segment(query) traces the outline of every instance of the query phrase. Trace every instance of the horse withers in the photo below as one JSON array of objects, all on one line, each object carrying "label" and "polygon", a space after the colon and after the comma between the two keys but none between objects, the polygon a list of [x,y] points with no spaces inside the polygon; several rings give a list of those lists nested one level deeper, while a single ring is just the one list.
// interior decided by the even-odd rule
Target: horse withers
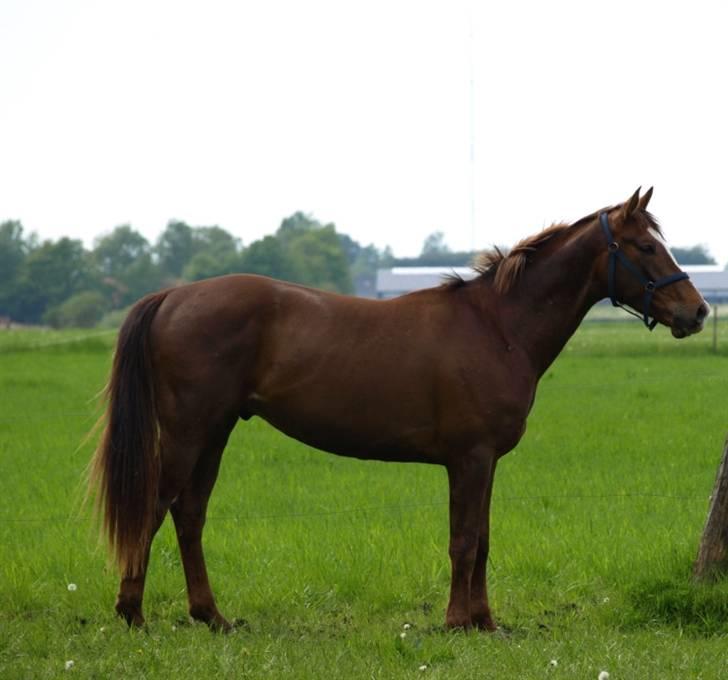
[{"label": "horse withers", "polygon": [[131,625],[143,624],[142,599],[151,543],[168,510],[173,516],[185,574],[191,616],[215,629],[230,630],[231,624],[218,611],[207,577],[201,541],[207,506],[227,440],[236,422],[258,415],[283,432],[321,450],[354,458],[433,463],[446,467],[449,483],[451,587],[445,623],[451,627],[494,629],[486,586],[491,491],[497,460],[515,446],[523,434],[538,382],[594,303],[606,297],[637,310],[647,326],[663,323],[679,338],[701,331],[709,308],[670,254],[655,220],[646,210],[652,190],[640,197],[639,189],[627,202],[587,216],[571,225],[558,224],[520,242],[509,253],[487,252],[476,263],[477,276],[468,282],[454,277],[437,287],[382,301],[348,297],[253,275],[233,275],[202,281],[146,296],[133,307],[120,331],[107,393],[106,425],[91,465],[91,478],[106,535],[122,575],[116,610]]}]

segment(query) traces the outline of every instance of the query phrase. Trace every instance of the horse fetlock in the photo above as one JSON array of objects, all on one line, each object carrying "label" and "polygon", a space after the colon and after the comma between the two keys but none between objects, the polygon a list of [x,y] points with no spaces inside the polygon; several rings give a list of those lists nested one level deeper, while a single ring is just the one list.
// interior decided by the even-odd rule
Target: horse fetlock
[{"label": "horse fetlock", "polygon": [[189,606],[189,614],[194,620],[202,622],[206,624],[214,631],[225,632],[229,632],[233,630],[232,624],[220,614],[215,605],[205,604],[199,605],[195,604]]},{"label": "horse fetlock", "polygon": [[118,616],[124,619],[129,627],[143,627],[145,622],[142,612],[141,606],[141,602],[120,597],[117,600],[115,607]]},{"label": "horse fetlock", "polygon": [[471,616],[469,611],[461,608],[457,608],[449,607],[446,616],[446,627],[452,629],[470,629],[473,625]]},{"label": "horse fetlock", "polygon": [[471,605],[471,622],[474,627],[480,630],[485,630],[491,632],[497,630],[497,626],[494,621],[488,607],[479,605]]}]

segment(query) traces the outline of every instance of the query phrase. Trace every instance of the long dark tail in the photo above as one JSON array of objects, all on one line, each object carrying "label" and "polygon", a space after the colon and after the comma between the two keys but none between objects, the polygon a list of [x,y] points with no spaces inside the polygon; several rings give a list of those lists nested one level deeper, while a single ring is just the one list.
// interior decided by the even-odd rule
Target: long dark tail
[{"label": "long dark tail", "polygon": [[119,333],[110,379],[105,392],[107,403],[104,430],[90,465],[89,490],[96,493],[96,509],[102,520],[102,533],[106,536],[111,551],[122,573],[134,576],[145,568],[145,558],[155,521],[160,468],[157,411],[154,392],[153,369],[149,344],[149,330],[156,312],[167,295],[166,291],[144,297],[130,311]]}]

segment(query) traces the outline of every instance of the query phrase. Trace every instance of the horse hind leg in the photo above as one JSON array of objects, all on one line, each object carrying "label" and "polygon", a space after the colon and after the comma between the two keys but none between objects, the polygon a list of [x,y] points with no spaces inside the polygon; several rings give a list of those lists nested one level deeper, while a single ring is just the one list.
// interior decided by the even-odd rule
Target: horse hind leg
[{"label": "horse hind leg", "polygon": [[187,479],[194,466],[194,461],[189,458],[183,458],[179,459],[171,454],[175,449],[170,444],[169,438],[163,435],[160,451],[162,462],[160,473],[159,488],[155,521],[145,549],[145,556],[141,571],[136,574],[124,573],[121,580],[115,608],[118,615],[125,619],[129,626],[140,627],[144,625],[144,617],[142,611],[142,607],[146,576],[148,570],[151,546],[155,536],[161,526],[173,500],[177,495],[182,485]]},{"label": "horse hind leg", "polygon": [[190,616],[194,619],[205,623],[213,630],[230,631],[233,627],[222,615],[217,608],[208,578],[202,546],[202,535],[205,522],[207,505],[216,480],[224,447],[227,439],[227,434],[223,443],[211,446],[202,453],[187,484],[175,499],[170,508],[174,522],[186,580]]},{"label": "horse hind leg", "polygon": [[[200,572],[195,561],[194,535],[196,530],[195,524],[200,505],[196,499],[204,498],[201,508],[202,520],[204,524],[204,511],[216,477],[222,452],[232,425],[226,429],[223,444],[208,450],[202,445],[189,443],[186,432],[173,434],[175,430],[169,427],[162,429],[160,446],[161,466],[156,518],[145,551],[145,557],[141,571],[135,574],[123,573],[116,602],[116,611],[130,626],[141,627],[144,623],[142,606],[146,576],[148,569],[151,544],[167,513],[171,509],[175,522],[189,588],[190,578],[188,572],[195,574]],[[207,581],[202,561],[203,580]],[[220,627],[225,627],[221,616]],[[184,532],[184,539],[179,535]],[[199,554],[202,558],[200,546]]]},{"label": "horse hind leg", "polygon": [[122,575],[116,602],[115,609],[118,615],[123,618],[130,627],[142,627],[145,621],[142,611],[142,606],[146,576],[149,560],[151,544],[156,533],[164,520],[169,504],[160,502],[158,506],[157,514],[150,538],[146,547],[144,560],[141,571],[133,575],[129,572]]}]

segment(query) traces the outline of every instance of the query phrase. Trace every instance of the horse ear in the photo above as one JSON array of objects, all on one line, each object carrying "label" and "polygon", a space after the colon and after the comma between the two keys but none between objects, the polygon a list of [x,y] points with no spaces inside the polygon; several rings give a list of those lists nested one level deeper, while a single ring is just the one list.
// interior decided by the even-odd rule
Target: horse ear
[{"label": "horse ear", "polygon": [[654,187],[650,187],[646,193],[640,198],[638,207],[640,211],[646,210],[652,196]]},{"label": "horse ear", "polygon": [[634,213],[637,208],[639,204],[640,198],[640,191],[641,187],[638,188],[628,201],[625,202],[623,208],[623,218],[626,219],[630,217]]}]

